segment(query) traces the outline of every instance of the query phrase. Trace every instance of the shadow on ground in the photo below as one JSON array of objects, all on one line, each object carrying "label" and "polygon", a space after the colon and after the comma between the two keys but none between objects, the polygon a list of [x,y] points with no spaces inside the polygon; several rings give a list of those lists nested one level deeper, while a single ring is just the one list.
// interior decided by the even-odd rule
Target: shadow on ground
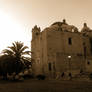
[{"label": "shadow on ground", "polygon": [[28,79],[30,80],[26,80],[19,82],[21,81],[15,82],[5,81],[1,80],[0,83],[0,92],[92,92],[92,82],[82,81],[68,81],[54,80],[38,80]]}]

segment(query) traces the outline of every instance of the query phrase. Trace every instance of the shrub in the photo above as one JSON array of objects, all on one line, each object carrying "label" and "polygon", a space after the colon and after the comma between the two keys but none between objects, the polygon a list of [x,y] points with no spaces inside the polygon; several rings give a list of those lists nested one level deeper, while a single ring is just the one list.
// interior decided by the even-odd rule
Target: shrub
[{"label": "shrub", "polygon": [[38,80],[45,80],[46,76],[41,74],[40,74],[36,76]]}]

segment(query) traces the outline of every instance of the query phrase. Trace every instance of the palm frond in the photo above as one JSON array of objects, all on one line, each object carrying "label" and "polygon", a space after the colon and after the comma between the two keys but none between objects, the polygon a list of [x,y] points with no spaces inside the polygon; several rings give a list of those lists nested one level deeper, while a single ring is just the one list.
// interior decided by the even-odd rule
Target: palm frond
[{"label": "palm frond", "polygon": [[14,52],[16,52],[16,47],[11,46],[7,47]]},{"label": "palm frond", "polygon": [[15,42],[17,50],[20,50],[24,45],[22,42]]},{"label": "palm frond", "polygon": [[3,50],[3,53],[6,54],[15,56],[18,60],[24,55],[25,56],[26,55],[30,55],[32,53],[29,51],[24,51],[29,47],[25,46],[24,45],[22,42],[15,41],[17,42],[12,43],[12,46],[9,46],[8,49]]},{"label": "palm frond", "polygon": [[26,51],[21,53],[23,55],[30,55],[31,53],[31,51]]},{"label": "palm frond", "polygon": [[28,46],[24,46],[20,49],[20,53],[21,53],[27,49],[28,49]]},{"label": "palm frond", "polygon": [[14,43],[12,43],[13,47],[17,48],[16,47],[16,44]]},{"label": "palm frond", "polygon": [[1,52],[8,55],[13,55],[14,54],[13,51],[6,49],[5,49]]}]

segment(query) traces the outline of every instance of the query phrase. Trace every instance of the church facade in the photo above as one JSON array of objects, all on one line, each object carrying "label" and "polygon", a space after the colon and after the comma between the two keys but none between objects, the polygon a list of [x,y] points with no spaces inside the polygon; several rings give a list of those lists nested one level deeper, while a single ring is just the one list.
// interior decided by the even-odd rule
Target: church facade
[{"label": "church facade", "polygon": [[36,75],[43,74],[49,77],[51,77],[55,78],[57,74],[57,73],[64,74],[68,76],[71,72],[72,76],[73,76],[82,72],[92,72],[92,31],[89,27],[88,28],[86,23],[84,23],[84,27],[82,29],[80,33],[78,30],[78,28],[73,25],[68,25],[64,19],[63,22],[56,22],[54,23],[50,26],[46,28],[42,31],[41,30],[41,29],[36,26],[32,29],[32,36],[31,47],[33,63],[32,67],[33,69],[33,73]]}]

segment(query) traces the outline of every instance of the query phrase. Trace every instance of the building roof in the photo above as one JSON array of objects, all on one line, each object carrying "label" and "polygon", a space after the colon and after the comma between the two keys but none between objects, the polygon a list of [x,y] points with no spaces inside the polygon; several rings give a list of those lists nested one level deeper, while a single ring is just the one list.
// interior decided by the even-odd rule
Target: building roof
[{"label": "building roof", "polygon": [[62,24],[68,25],[66,23],[60,22],[54,22],[51,26],[55,25],[60,26],[62,26]]},{"label": "building roof", "polygon": [[52,30],[60,30],[64,32],[66,31],[73,32],[78,32],[78,28],[72,25],[69,25],[67,24],[65,19],[64,18],[63,22],[54,22],[49,28]]},{"label": "building roof", "polygon": [[62,26],[62,24],[68,25],[67,24],[65,19],[64,18],[62,22],[58,21],[60,22],[54,22],[51,26],[55,25]]}]

